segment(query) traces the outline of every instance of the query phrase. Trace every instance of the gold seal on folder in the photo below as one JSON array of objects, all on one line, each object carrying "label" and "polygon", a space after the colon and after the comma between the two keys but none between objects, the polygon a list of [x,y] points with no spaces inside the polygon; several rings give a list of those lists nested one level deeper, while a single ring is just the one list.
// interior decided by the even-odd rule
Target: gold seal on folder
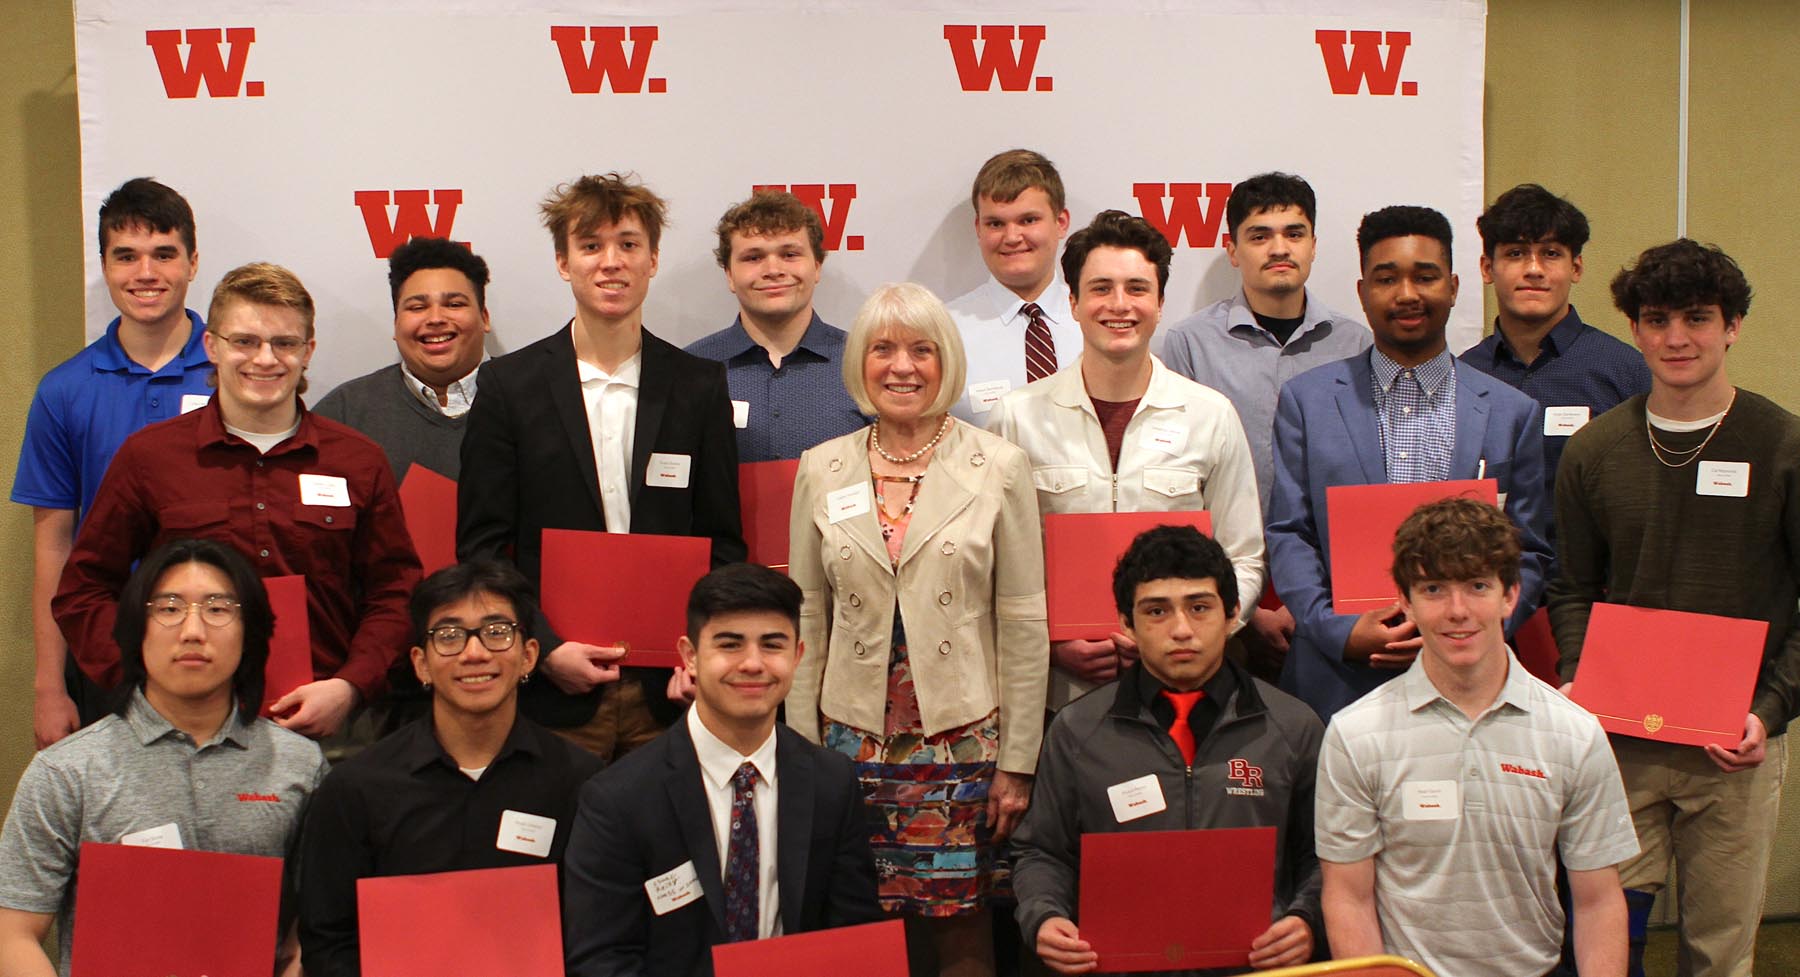
[{"label": "gold seal on folder", "polygon": [[1650,713],[1645,716],[1643,720],[1644,729],[1648,732],[1653,733],[1661,729],[1664,723],[1663,718],[1660,714]]}]

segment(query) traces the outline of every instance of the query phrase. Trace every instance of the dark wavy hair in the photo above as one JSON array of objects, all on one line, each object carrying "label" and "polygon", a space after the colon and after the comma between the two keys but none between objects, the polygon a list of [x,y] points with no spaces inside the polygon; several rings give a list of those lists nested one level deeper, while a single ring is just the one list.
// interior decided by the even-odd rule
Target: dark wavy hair
[{"label": "dark wavy hair", "polygon": [[1112,247],[1139,252],[1157,268],[1158,296],[1163,294],[1170,272],[1172,249],[1166,237],[1144,219],[1118,210],[1105,210],[1096,215],[1088,226],[1069,235],[1061,260],[1064,279],[1072,293],[1076,295],[1081,271],[1090,252],[1097,247]]},{"label": "dark wavy hair", "polygon": [[190,205],[180,193],[148,176],[127,180],[107,196],[99,211],[99,244],[101,255],[105,253],[110,234],[135,226],[146,227],[157,233],[176,232],[191,258],[196,250],[196,228],[194,215]]},{"label": "dark wavy hair", "polygon": [[1751,288],[1738,263],[1717,247],[1682,238],[1644,251],[1634,264],[1621,270],[1610,283],[1615,306],[1635,323],[1644,305],[1667,309],[1685,309],[1698,305],[1717,304],[1727,320],[1742,318],[1748,312],[1752,295]]},{"label": "dark wavy hair", "polygon": [[1397,529],[1393,545],[1392,576],[1403,594],[1410,594],[1411,587],[1420,580],[1468,581],[1494,575],[1509,589],[1520,582],[1521,547],[1516,527],[1500,509],[1488,503],[1463,496],[1425,504],[1417,508]]},{"label": "dark wavy hair", "polygon": [[1397,237],[1420,236],[1432,238],[1440,242],[1445,253],[1446,271],[1451,269],[1453,232],[1448,219],[1440,212],[1429,207],[1406,205],[1393,205],[1367,214],[1363,217],[1357,233],[1360,265],[1366,266],[1370,250],[1381,241]]},{"label": "dark wavy hair", "polygon": [[1235,241],[1244,220],[1256,213],[1291,206],[1298,207],[1316,231],[1316,195],[1308,182],[1296,175],[1276,171],[1251,176],[1234,185],[1227,201],[1226,217],[1228,230]]},{"label": "dark wavy hair", "polygon": [[534,589],[529,580],[511,563],[492,559],[477,559],[442,568],[425,578],[415,589],[410,599],[409,608],[415,643],[422,648],[429,648],[427,631],[433,611],[472,596],[486,594],[505,600],[511,605],[521,641],[532,638],[533,624],[538,610]]},{"label": "dark wavy hair", "polygon": [[240,603],[239,620],[242,625],[242,653],[231,684],[239,722],[248,726],[260,713],[264,689],[264,676],[275,619],[264,585],[247,557],[231,546],[211,539],[180,538],[157,547],[141,561],[121,592],[112,633],[120,652],[123,677],[116,694],[115,711],[123,717],[128,709],[132,691],[143,686],[147,678],[142,649],[150,622],[146,605],[163,575],[186,563],[201,563],[218,569],[229,581],[235,599]]},{"label": "dark wavy hair", "polygon": [[748,563],[734,563],[721,566],[700,579],[690,593],[686,611],[687,637],[696,644],[707,623],[717,617],[728,613],[765,611],[781,614],[791,622],[798,635],[802,593],[798,585],[787,576],[764,566]]},{"label": "dark wavy hair", "polygon": [[1128,622],[1133,620],[1136,592],[1139,585],[1159,579],[1213,579],[1228,616],[1237,614],[1240,598],[1234,567],[1220,544],[1191,526],[1161,525],[1137,535],[1114,567],[1113,588],[1117,610]]},{"label": "dark wavy hair", "polygon": [[1566,198],[1557,196],[1538,184],[1526,182],[1503,193],[1477,218],[1477,229],[1482,241],[1483,254],[1491,260],[1499,246],[1505,244],[1534,243],[1548,239],[1567,248],[1571,256],[1579,256],[1590,237],[1588,218]]}]

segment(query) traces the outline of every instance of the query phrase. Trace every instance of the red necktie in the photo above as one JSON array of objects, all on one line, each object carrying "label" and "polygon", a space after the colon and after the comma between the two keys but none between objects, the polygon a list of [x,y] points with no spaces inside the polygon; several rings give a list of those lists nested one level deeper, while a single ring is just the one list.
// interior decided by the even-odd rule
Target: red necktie
[{"label": "red necktie", "polygon": [[1057,372],[1057,362],[1054,339],[1041,307],[1035,303],[1026,303],[1021,310],[1029,319],[1025,339],[1026,379],[1030,383]]},{"label": "red necktie", "polygon": [[1161,694],[1171,702],[1175,711],[1175,719],[1167,731],[1181,751],[1187,766],[1192,767],[1197,748],[1192,729],[1188,721],[1190,713],[1195,705],[1204,695],[1204,690],[1177,692],[1164,689]]}]

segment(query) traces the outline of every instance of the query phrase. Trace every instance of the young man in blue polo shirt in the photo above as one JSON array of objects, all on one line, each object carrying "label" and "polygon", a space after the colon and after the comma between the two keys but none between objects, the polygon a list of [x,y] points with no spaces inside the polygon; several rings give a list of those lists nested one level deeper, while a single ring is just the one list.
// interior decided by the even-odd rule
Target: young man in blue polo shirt
[{"label": "young man in blue polo shirt", "polygon": [[142,427],[206,403],[212,369],[200,342],[205,329],[199,314],[185,307],[186,292],[197,271],[194,216],[181,194],[147,177],[126,181],[107,198],[99,212],[99,242],[104,279],[118,314],[102,337],[49,372],[39,384],[29,414],[10,499],[33,508],[34,535],[33,618],[35,661],[33,730],[36,747],[44,748],[103,714],[104,706],[76,670],[66,668],[67,648],[48,608],[70,550],[79,520],[89,508],[109,460],[126,437]]}]

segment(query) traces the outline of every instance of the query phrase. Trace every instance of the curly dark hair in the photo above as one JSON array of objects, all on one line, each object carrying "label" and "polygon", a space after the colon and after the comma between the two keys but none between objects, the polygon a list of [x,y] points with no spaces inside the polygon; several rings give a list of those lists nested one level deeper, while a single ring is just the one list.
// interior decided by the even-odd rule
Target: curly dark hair
[{"label": "curly dark hair", "polygon": [[1235,572],[1229,557],[1218,543],[1190,525],[1161,525],[1145,531],[1136,537],[1115,565],[1113,576],[1113,591],[1118,612],[1128,621],[1133,620],[1137,588],[1140,584],[1162,579],[1214,580],[1227,616],[1235,616],[1239,606],[1239,594]]},{"label": "curly dark hair", "polygon": [[468,246],[444,238],[416,237],[397,247],[390,255],[388,276],[393,307],[397,310],[400,293],[405,281],[418,271],[429,269],[447,268],[461,273],[471,281],[478,309],[485,310],[485,289],[490,280],[490,270],[485,260],[474,254]]},{"label": "curly dark hair", "polygon": [[1701,244],[1687,237],[1648,249],[1640,254],[1634,264],[1621,270],[1610,283],[1615,306],[1634,322],[1639,321],[1641,309],[1646,306],[1667,309],[1685,309],[1700,305],[1717,304],[1727,320],[1741,319],[1748,312],[1752,290],[1739,265],[1717,246]]},{"label": "curly dark hair", "polygon": [[1369,253],[1376,244],[1392,238],[1414,236],[1430,237],[1440,242],[1445,253],[1446,271],[1450,269],[1452,258],[1452,229],[1449,221],[1442,213],[1429,207],[1406,205],[1394,205],[1365,214],[1357,231],[1360,264],[1366,266]]},{"label": "curly dark hair", "polygon": [[1404,595],[1420,580],[1467,581],[1494,575],[1509,589],[1520,582],[1521,547],[1517,529],[1500,509],[1489,503],[1465,497],[1455,497],[1421,505],[1401,525],[1394,536],[1392,576]]},{"label": "curly dark hair", "polygon": [[1477,228],[1481,237],[1484,255],[1491,260],[1500,245],[1538,242],[1546,239],[1564,245],[1572,256],[1579,256],[1590,237],[1590,228],[1586,217],[1573,203],[1534,183],[1525,183],[1502,193],[1477,220]]}]

